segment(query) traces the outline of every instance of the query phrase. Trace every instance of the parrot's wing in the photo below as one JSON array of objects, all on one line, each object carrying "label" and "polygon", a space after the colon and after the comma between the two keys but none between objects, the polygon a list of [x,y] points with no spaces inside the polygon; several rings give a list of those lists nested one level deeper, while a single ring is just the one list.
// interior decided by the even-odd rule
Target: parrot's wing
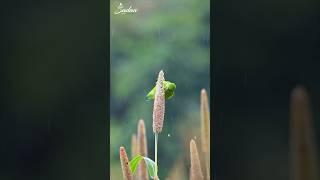
[{"label": "parrot's wing", "polygon": [[167,81],[163,81],[164,89],[166,92],[168,89],[168,84],[171,82]]},{"label": "parrot's wing", "polygon": [[170,99],[174,96],[174,92],[172,90],[169,94],[168,92],[168,96],[166,93],[166,99]]},{"label": "parrot's wing", "polygon": [[154,87],[146,96],[146,100],[153,100],[154,99],[156,87]]}]

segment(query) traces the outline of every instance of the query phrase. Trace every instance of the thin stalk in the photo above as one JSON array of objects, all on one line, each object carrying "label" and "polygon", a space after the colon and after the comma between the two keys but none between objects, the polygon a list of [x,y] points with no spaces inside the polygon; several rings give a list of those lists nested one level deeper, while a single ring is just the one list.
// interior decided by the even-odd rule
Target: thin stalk
[{"label": "thin stalk", "polygon": [[209,163],[210,158],[208,158],[208,152],[206,152],[205,155],[206,159],[205,157],[206,171],[207,175],[206,173],[207,179],[208,180],[210,179],[210,170],[209,165],[210,161]]},{"label": "thin stalk", "polygon": [[157,151],[158,137],[158,133],[155,133],[155,179],[158,179],[158,174],[157,159]]}]

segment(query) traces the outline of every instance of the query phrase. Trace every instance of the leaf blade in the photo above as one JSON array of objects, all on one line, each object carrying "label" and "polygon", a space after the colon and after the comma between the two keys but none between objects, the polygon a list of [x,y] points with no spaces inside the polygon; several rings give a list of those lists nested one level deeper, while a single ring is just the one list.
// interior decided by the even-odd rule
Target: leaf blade
[{"label": "leaf blade", "polygon": [[154,173],[155,169],[155,162],[149,158],[145,157],[144,158],[144,159],[146,163],[148,171],[149,174],[152,179],[154,179],[154,177],[155,171]]},{"label": "leaf blade", "polygon": [[130,169],[132,173],[133,174],[134,174],[137,168],[139,163],[144,157],[140,155],[136,155],[129,163]]}]

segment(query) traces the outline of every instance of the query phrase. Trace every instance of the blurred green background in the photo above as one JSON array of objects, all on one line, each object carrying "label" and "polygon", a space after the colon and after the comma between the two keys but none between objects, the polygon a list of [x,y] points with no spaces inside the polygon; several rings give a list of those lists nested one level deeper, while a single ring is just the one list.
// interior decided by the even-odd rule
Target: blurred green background
[{"label": "blurred green background", "polygon": [[[175,160],[182,158],[185,163],[185,171],[189,166],[188,158],[190,138],[199,136],[197,130],[200,126],[200,90],[204,88],[210,91],[210,35],[210,15],[209,0],[202,1],[188,0],[181,1],[176,0],[166,1],[145,0],[129,1],[113,1],[111,3],[110,43],[111,47],[110,78],[110,87],[111,91],[110,98],[110,161],[111,179],[122,179],[122,175],[119,157],[119,147],[124,145],[130,157],[131,145],[131,135],[137,132],[138,119],[143,118],[146,124],[148,147],[148,156],[154,159],[154,138],[152,130],[152,113],[153,101],[146,101],[145,96],[155,84],[158,72],[164,70],[166,79],[176,83],[177,87],[174,98],[167,101],[163,132],[159,136],[159,170],[161,180],[166,178]],[[121,2],[126,9],[130,6],[138,9],[138,13],[114,14]]]}]

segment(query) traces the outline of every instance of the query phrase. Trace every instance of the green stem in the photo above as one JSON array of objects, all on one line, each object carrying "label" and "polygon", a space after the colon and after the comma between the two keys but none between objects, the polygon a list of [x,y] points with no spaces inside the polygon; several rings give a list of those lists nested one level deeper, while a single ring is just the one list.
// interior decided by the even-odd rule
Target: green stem
[{"label": "green stem", "polygon": [[159,134],[155,133],[155,177],[154,175],[155,179],[157,178],[158,180],[158,173],[157,158],[157,149],[158,139],[158,135]]}]

